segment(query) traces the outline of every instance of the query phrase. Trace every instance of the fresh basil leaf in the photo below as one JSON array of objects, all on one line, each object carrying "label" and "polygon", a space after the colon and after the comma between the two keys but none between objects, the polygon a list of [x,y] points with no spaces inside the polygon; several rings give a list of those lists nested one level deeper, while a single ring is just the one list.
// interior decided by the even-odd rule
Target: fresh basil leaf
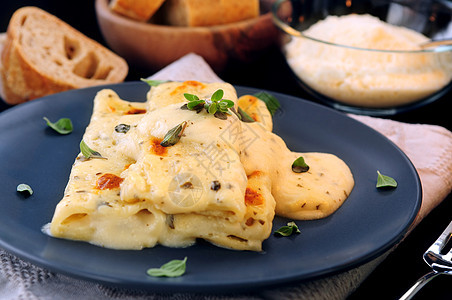
[{"label": "fresh basil leaf", "polygon": [[57,121],[58,122],[52,123],[47,117],[43,117],[49,127],[61,134],[68,134],[72,132],[73,130],[73,126],[71,120],[68,118],[62,118]]},{"label": "fresh basil leaf", "polygon": [[22,183],[23,184],[19,184],[16,188],[17,192],[19,192],[26,195],[31,196],[33,194],[33,190],[32,189],[28,184]]},{"label": "fresh basil leaf", "polygon": [[280,108],[280,104],[276,97],[266,92],[261,91],[253,95],[263,101],[266,104],[267,108],[271,114],[273,116],[276,111]]},{"label": "fresh basil leaf", "polygon": [[167,263],[166,263],[159,268],[151,268],[147,270],[147,274],[150,276],[155,277],[178,277],[183,275],[186,271],[186,267],[187,257],[186,257],[182,260],[172,260]]},{"label": "fresh basil leaf", "polygon": [[377,182],[376,186],[377,188],[388,187],[397,187],[397,183],[396,180],[391,177],[381,174],[377,169],[377,174],[378,174],[377,178]]},{"label": "fresh basil leaf", "polygon": [[291,221],[292,222],[288,222],[286,226],[284,226],[280,227],[277,231],[274,232],[275,235],[278,235],[286,237],[296,233],[301,233],[301,232],[295,222]]},{"label": "fresh basil leaf", "polygon": [[195,101],[199,100],[199,97],[196,95],[191,94],[187,93],[184,93],[184,97],[189,101]]},{"label": "fresh basil leaf", "polygon": [[224,94],[224,91],[221,89],[219,89],[213,93],[211,97],[211,99],[213,102],[217,102],[221,100]]},{"label": "fresh basil leaf", "polygon": [[88,159],[92,158],[96,158],[105,159],[99,152],[93,150],[82,140],[80,143],[80,150],[83,156]]},{"label": "fresh basil leaf", "polygon": [[153,86],[154,87],[159,85],[163,83],[169,82],[169,80],[154,80],[142,78],[140,80],[147,83],[149,86]]},{"label": "fresh basil leaf", "polygon": [[296,173],[303,173],[308,171],[309,170],[309,166],[306,163],[303,157],[301,156],[295,160],[292,165],[292,171]]}]

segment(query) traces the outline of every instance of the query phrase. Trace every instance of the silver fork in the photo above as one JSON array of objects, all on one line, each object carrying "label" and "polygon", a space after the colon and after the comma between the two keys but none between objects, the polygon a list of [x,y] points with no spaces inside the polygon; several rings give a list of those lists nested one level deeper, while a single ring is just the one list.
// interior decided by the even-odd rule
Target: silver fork
[{"label": "silver fork", "polygon": [[452,275],[452,249],[446,254],[441,254],[444,247],[452,236],[452,221],[440,236],[426,251],[423,256],[424,260],[433,270],[417,280],[418,281],[398,300],[406,300],[410,299],[424,286],[434,278],[441,274]]}]

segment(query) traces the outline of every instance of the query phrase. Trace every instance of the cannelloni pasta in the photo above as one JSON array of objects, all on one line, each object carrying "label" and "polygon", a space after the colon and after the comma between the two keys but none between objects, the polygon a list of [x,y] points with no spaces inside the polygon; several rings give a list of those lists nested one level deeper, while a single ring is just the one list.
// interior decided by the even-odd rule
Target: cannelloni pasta
[{"label": "cannelloni pasta", "polygon": [[[92,117],[83,137],[83,142],[103,157],[87,158],[80,153],[75,160],[63,198],[57,206],[50,227],[50,234],[55,237],[85,241],[101,246],[118,249],[140,249],[158,244],[173,247],[185,247],[194,244],[198,237],[219,246],[233,249],[260,251],[264,240],[270,235],[275,213],[295,219],[314,219],[328,216],[341,205],[353,188],[353,177],[346,164],[334,155],[319,153],[292,153],[282,139],[272,132],[271,115],[260,100],[248,95],[238,99],[234,88],[228,83],[206,83],[189,81],[164,83],[151,88],[144,103],[130,102],[122,99],[112,90],[101,90],[95,98]],[[244,123],[234,114],[220,119],[201,109],[197,111],[183,108],[187,101],[184,97],[185,93],[197,95],[201,99],[207,99],[219,89],[224,90],[223,98],[232,101],[237,109],[237,104],[257,122]],[[302,154],[311,168],[306,173],[294,173],[291,168],[293,161]],[[176,128],[182,129],[177,135],[178,141],[168,146],[162,146],[162,141]]]}]

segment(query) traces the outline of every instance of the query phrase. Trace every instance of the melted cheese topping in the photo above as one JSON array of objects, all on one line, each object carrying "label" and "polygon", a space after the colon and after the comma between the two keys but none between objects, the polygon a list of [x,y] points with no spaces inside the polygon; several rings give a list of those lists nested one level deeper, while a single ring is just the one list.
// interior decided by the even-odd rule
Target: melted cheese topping
[{"label": "melted cheese topping", "polygon": [[[346,164],[335,155],[324,153],[299,153],[290,151],[280,137],[264,128],[259,122],[254,123],[246,123],[249,129],[243,132],[247,140],[251,140],[253,136],[259,138],[258,142],[250,143],[242,153],[242,161],[247,174],[258,168],[270,175],[272,183],[272,193],[276,201],[276,214],[282,216],[299,220],[308,220],[324,218],[337,210],[352,191],[354,184],[352,173]],[[294,161],[301,155],[310,167],[306,173],[294,173],[291,167]]]},{"label": "melted cheese topping", "polygon": [[[297,219],[313,219],[327,216],[338,208],[353,188],[353,178],[346,164],[334,155],[317,153],[302,154],[291,152],[280,137],[271,132],[271,116],[263,103],[252,96],[243,96],[238,101],[234,87],[225,83],[207,84],[192,81],[183,83],[171,82],[150,89],[147,103],[135,103],[122,100],[113,90],[101,90],[95,98],[92,118],[82,140],[107,159],[86,159],[80,153],[74,163],[64,197],[57,206],[50,227],[51,236],[86,241],[109,248],[124,249],[140,249],[158,244],[174,247],[184,247],[193,244],[198,237],[220,246],[234,249],[261,251],[262,242],[271,234],[274,213]],[[224,89],[224,98],[239,103],[244,110],[258,122],[242,123],[234,114],[222,121],[203,111],[198,113],[180,108],[185,102],[183,93],[197,94],[201,99],[209,97],[219,88]],[[167,132],[185,120],[187,125],[179,142],[170,147],[162,147],[160,143]],[[291,164],[301,154],[312,168],[308,173],[292,173]],[[127,132],[114,129],[119,124],[130,125]]]}]

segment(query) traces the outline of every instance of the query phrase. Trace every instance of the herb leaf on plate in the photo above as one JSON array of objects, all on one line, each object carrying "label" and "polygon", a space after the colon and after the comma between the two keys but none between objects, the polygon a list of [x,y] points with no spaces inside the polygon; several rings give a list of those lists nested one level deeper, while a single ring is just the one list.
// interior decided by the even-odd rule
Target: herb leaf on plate
[{"label": "herb leaf on plate", "polygon": [[147,274],[150,276],[155,277],[177,277],[181,276],[185,273],[186,269],[187,256],[182,260],[172,260],[166,263],[159,268],[151,268],[147,270]]},{"label": "herb leaf on plate", "polygon": [[154,87],[159,85],[163,83],[170,82],[167,80],[154,80],[142,78],[140,80],[146,83],[150,86],[154,86]]},{"label": "herb leaf on plate", "polygon": [[32,189],[28,184],[22,183],[16,187],[17,192],[21,193],[25,195],[30,196],[33,194],[33,190]]},{"label": "herb leaf on plate", "polygon": [[377,174],[378,174],[377,178],[377,182],[376,186],[377,188],[388,187],[397,187],[397,183],[395,179],[389,176],[381,174],[377,169]]},{"label": "herb leaf on plate", "polygon": [[273,116],[278,109],[280,108],[280,104],[276,97],[271,94],[267,92],[262,91],[255,94],[253,95],[263,101],[266,104],[267,108],[271,114]]},{"label": "herb leaf on plate", "polygon": [[57,121],[58,122],[52,123],[47,117],[43,117],[49,127],[53,129],[57,132],[61,134],[68,134],[72,132],[73,130],[73,126],[71,120],[68,118],[62,118]]},{"label": "herb leaf on plate", "polygon": [[288,222],[286,226],[283,226],[274,232],[275,235],[279,235],[282,236],[287,237],[293,234],[297,233],[297,234],[301,232],[295,222],[291,221],[292,222]]}]

